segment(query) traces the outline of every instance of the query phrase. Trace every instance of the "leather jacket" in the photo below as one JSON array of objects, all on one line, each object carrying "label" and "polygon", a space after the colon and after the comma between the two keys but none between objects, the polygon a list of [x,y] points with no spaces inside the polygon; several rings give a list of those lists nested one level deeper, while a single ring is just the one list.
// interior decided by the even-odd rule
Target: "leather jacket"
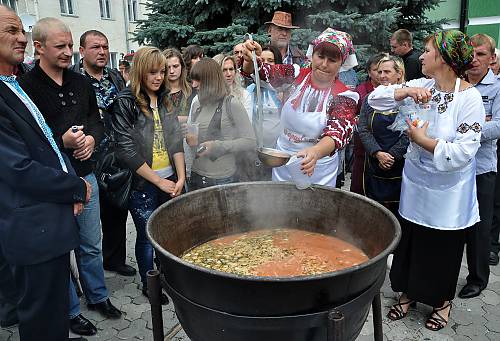
[{"label": "leather jacket", "polygon": [[[132,184],[132,188],[136,190],[142,190],[146,180],[136,173],[137,169],[146,162],[151,168],[153,155],[154,123],[152,110],[148,116],[141,112],[134,95],[128,87],[118,94],[114,101],[113,110],[111,120],[113,137],[116,142],[118,156],[125,166],[129,168],[133,172],[134,176]],[[158,97],[159,113],[162,125],[165,144],[174,173],[177,176],[173,155],[177,153],[184,152],[183,147],[183,139],[179,122],[175,112],[168,112],[163,102],[164,98],[167,94],[167,91],[163,91]]]}]

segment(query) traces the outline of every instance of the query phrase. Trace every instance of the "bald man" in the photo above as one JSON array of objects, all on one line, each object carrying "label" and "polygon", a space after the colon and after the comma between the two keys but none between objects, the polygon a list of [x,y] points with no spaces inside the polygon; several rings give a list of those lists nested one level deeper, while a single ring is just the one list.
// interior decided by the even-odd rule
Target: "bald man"
[{"label": "bald man", "polygon": [[16,305],[21,341],[37,341],[42,340],[59,341],[68,340],[68,319],[69,301],[68,290],[70,273],[68,252],[78,246],[78,227],[74,216],[83,212],[83,203],[90,199],[91,185],[76,175],[67,157],[62,153],[52,135],[39,109],[20,87],[14,74],[17,65],[22,62],[27,42],[21,21],[14,11],[0,5],[0,286],[0,297]]},{"label": "bald man", "polygon": [[[76,218],[79,227],[80,243],[76,250],[80,274],[80,279],[89,309],[96,310],[106,318],[119,319],[122,313],[113,305],[109,299],[104,277],[101,243],[101,231],[99,205],[99,193],[96,178],[93,172],[95,163],[92,158],[95,146],[99,144],[103,136],[104,128],[98,109],[95,93],[89,80],[84,76],[68,69],[73,55],[73,42],[71,32],[63,22],[55,18],[43,18],[36,23],[32,30],[33,43],[40,56],[33,69],[21,77],[19,83],[33,101],[38,106],[62,151],[69,159],[77,175],[89,182],[92,187],[92,196],[83,213]],[[80,311],[80,303],[72,282],[70,282],[70,330],[79,335],[94,335],[98,330],[89,320],[83,317]]]}]

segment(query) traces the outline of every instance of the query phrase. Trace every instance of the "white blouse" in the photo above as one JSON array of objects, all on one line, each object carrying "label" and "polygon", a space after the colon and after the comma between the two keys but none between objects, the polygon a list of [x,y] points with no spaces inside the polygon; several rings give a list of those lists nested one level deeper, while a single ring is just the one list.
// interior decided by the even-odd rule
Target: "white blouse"
[{"label": "white blouse", "polygon": [[[438,141],[433,154],[413,144],[408,148],[418,148],[417,158],[406,159],[403,175],[403,180],[399,212],[404,218],[420,225],[438,229],[461,229],[475,224],[479,219],[475,181],[475,162],[474,157],[480,145],[481,129],[485,119],[485,114],[481,96],[474,86],[458,92],[458,80],[456,92],[448,94],[434,89],[434,80],[422,78],[405,83],[410,87],[421,87],[433,89],[433,101],[442,107],[441,113],[436,113],[436,118],[432,125],[433,136]],[[395,101],[394,96],[395,90],[403,85],[378,86],[368,97],[368,104],[377,110],[386,110],[413,103],[413,99],[409,97],[401,101]]]}]

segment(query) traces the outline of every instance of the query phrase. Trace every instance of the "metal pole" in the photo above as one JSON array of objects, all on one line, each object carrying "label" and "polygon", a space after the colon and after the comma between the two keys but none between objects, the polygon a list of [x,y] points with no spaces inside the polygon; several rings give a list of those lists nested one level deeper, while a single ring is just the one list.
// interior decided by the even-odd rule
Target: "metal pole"
[{"label": "metal pole", "polygon": [[[258,148],[263,148],[263,110],[261,94],[260,81],[259,70],[255,51],[252,51],[252,57],[254,68],[254,80],[256,87],[256,97],[257,109],[256,122],[252,122],[256,133],[257,143]],[[249,40],[253,41],[252,35],[250,33],[246,33]]]},{"label": "metal pole", "polygon": [[460,28],[459,26],[461,32],[466,33],[467,28],[468,24],[468,0],[461,0],[460,9],[460,18],[459,16],[460,24],[459,22]]},{"label": "metal pole", "polygon": [[164,335],[162,313],[161,297],[162,293],[161,285],[160,280],[160,272],[157,270],[149,270],[147,273],[148,294],[151,307],[151,311],[153,332],[153,341],[164,341]]},{"label": "metal pole", "polygon": [[344,341],[345,339],[344,333],[345,325],[344,315],[339,311],[334,309],[334,310],[329,311],[328,315],[327,328],[327,341]]},{"label": "metal pole", "polygon": [[382,317],[382,312],[381,301],[380,292],[378,292],[374,297],[372,303],[373,324],[374,334],[374,340],[377,341],[383,341]]}]

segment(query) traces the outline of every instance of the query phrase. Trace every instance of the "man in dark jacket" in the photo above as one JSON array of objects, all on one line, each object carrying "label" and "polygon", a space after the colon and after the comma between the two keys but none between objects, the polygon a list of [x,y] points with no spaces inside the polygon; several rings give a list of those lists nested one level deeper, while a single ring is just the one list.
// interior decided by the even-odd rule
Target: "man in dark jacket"
[{"label": "man in dark jacket", "polygon": [[0,5],[0,297],[17,307],[20,337],[23,341],[46,340],[60,341],[68,339],[68,322],[67,318],[69,301],[68,290],[70,273],[68,252],[78,246],[78,227],[74,215],[83,212],[83,202],[90,200],[91,190],[90,184],[76,175],[67,157],[61,152],[40,111],[20,87],[14,74],[16,66],[23,60],[27,42],[21,21],[12,10]]},{"label": "man in dark jacket", "polygon": [[[80,38],[80,46],[79,50],[82,57],[79,63],[72,66],[71,70],[82,74],[90,81],[94,90],[100,114],[105,126],[106,136],[97,152],[104,152],[110,137],[110,118],[112,105],[117,94],[125,88],[125,81],[119,72],[106,66],[109,60],[109,46],[107,37],[101,32],[96,30],[90,30],[82,34]],[[125,276],[133,276],[137,273],[134,268],[126,264],[126,225],[128,210],[116,207],[108,201],[104,192],[100,191],[99,199],[103,238],[102,242],[103,260],[104,269],[116,272]]]},{"label": "man in dark jacket", "polygon": [[421,64],[419,57],[422,54],[414,49],[413,50],[412,39],[412,33],[405,29],[399,29],[392,34],[390,41],[391,50],[392,54],[396,55],[402,58],[405,66],[405,80],[407,81],[424,77],[421,70],[422,69]]},{"label": "man in dark jacket", "polygon": [[[98,310],[105,318],[120,318],[121,312],[110,303],[105,282],[102,261],[99,203],[99,193],[96,179],[93,173],[94,163],[91,159],[95,146],[99,144],[102,138],[104,129],[97,106],[95,94],[88,80],[83,76],[68,69],[72,56],[72,38],[70,30],[62,21],[52,18],[45,18],[38,21],[33,28],[32,34],[34,45],[40,55],[40,60],[36,62],[34,69],[21,77],[20,84],[33,101],[39,108],[63,151],[68,157],[77,174],[89,182],[92,187],[92,196],[83,214],[77,217],[80,235],[80,245],[76,251],[78,256],[80,277],[88,304],[89,309]],[[70,298],[70,328],[74,333],[82,335],[93,335],[98,331],[92,323],[80,314],[79,298],[71,281],[69,290]]]},{"label": "man in dark jacket", "polygon": [[[13,279],[9,274],[5,275],[10,269],[6,262],[0,262],[0,281],[4,282],[0,286],[6,288],[6,292],[4,293],[0,292],[0,328],[8,328],[18,323],[17,312],[17,305],[15,302],[17,295],[16,286]],[[13,73],[17,78],[31,69],[30,65],[20,62],[14,69]]]}]

